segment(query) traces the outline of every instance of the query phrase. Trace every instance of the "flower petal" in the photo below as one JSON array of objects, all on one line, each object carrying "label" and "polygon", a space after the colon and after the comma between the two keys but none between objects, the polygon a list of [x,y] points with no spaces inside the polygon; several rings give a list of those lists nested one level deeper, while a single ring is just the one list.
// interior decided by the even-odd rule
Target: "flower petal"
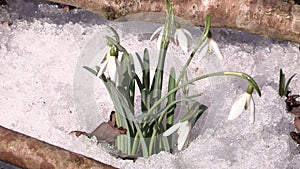
[{"label": "flower petal", "polygon": [[240,95],[234,102],[231,108],[228,118],[228,120],[233,120],[237,118],[243,111],[246,103],[247,97],[247,93],[243,93],[245,94]]},{"label": "flower petal", "polygon": [[188,53],[188,40],[185,34],[182,30],[181,27],[180,29],[176,29],[177,34],[177,38],[176,38],[179,44],[179,45],[184,52],[187,53]]},{"label": "flower petal", "polygon": [[208,41],[206,38],[199,48],[199,52],[200,50],[198,58],[199,57],[201,59],[205,56],[207,55],[209,47],[208,42]]},{"label": "flower petal", "polygon": [[182,124],[178,131],[179,136],[178,137],[178,150],[181,150],[184,146],[189,137],[191,128],[190,123],[189,121],[185,121],[183,122],[182,123]]},{"label": "flower petal", "polygon": [[178,37],[178,33],[179,32],[175,31],[174,38],[175,44],[178,45],[179,45]]},{"label": "flower petal", "polygon": [[252,96],[249,104],[250,110],[250,115],[249,119],[251,123],[254,123],[255,119],[255,104],[253,99]]},{"label": "flower petal", "polygon": [[163,31],[161,31],[158,38],[157,43],[157,49],[160,50],[161,40],[162,42]]},{"label": "flower petal", "polygon": [[158,28],[157,28],[151,36],[150,39],[151,42],[158,33],[159,32],[163,29],[163,26],[162,26]]},{"label": "flower petal", "polygon": [[108,46],[107,46],[101,50],[100,51],[96,53],[96,55],[91,62],[90,61],[89,67],[93,68],[93,69],[97,67],[95,66],[99,66],[99,68],[101,64],[101,60],[102,62],[106,54],[110,51],[110,47]]},{"label": "flower petal", "polygon": [[223,60],[223,56],[217,44],[213,39],[209,39],[209,43],[211,47],[214,51],[217,56],[220,60]]},{"label": "flower petal", "polygon": [[180,128],[181,125],[183,125],[179,122],[177,123],[171,127],[163,133],[163,136],[168,136],[175,132],[178,128]]},{"label": "flower petal", "polygon": [[118,61],[116,57],[114,56],[109,56],[107,67],[108,75],[112,82],[116,82],[117,76],[117,63],[118,65],[117,61]]},{"label": "flower petal", "polygon": [[[104,73],[107,68],[108,62],[108,58],[105,58],[107,59],[103,62],[105,63],[102,63],[99,71],[97,75],[97,77],[99,77]],[[108,55],[108,54],[107,53],[107,55]]]},{"label": "flower petal", "polygon": [[192,35],[188,30],[184,29],[182,29],[186,35],[187,35],[192,39],[193,39]]}]

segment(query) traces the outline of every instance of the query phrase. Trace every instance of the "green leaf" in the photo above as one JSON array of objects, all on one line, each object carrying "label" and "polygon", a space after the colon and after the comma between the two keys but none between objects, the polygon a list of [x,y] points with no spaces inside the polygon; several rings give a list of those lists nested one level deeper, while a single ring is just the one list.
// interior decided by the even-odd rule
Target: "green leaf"
[{"label": "green leaf", "polygon": [[[143,74],[142,75],[142,80],[143,80],[142,84],[140,88],[141,98],[141,102],[142,112],[145,112],[149,109],[150,105],[150,94],[149,90],[150,76],[149,59],[149,53],[147,49],[148,48],[145,48],[144,53],[143,61],[137,52],[136,54],[137,56],[141,66]],[[137,82],[141,81],[139,80],[141,79],[137,79]]]},{"label": "green leaf", "polygon": [[[114,105],[118,107],[122,107],[124,109],[124,113],[122,114],[124,119],[128,119],[127,120],[131,126],[132,127],[134,127],[139,135],[140,140],[143,152],[143,156],[146,157],[148,157],[148,151],[146,143],[142,133],[141,129],[134,116],[134,112],[133,107],[132,105],[128,105],[126,99],[123,95],[117,93],[117,90],[113,90],[111,91],[115,91],[111,93],[114,94],[115,97],[118,97],[117,101],[119,98],[119,103],[114,103]],[[129,135],[128,139],[131,139]],[[114,86],[110,86],[113,88],[114,88]]]},{"label": "green leaf", "polygon": [[162,135],[160,135],[162,142],[163,146],[163,150],[167,152],[172,152],[172,150],[170,146],[171,145],[167,137],[165,137]]},{"label": "green leaf", "polygon": [[147,48],[146,47],[144,51],[143,64],[143,84],[145,87],[145,89],[149,91],[150,83],[150,66],[148,65],[150,65],[149,61],[150,63],[149,56],[149,52]]},{"label": "green leaf", "polygon": [[[223,71],[223,75],[225,75],[236,76],[244,79],[248,81],[254,88],[259,96],[261,96],[261,92],[258,85],[254,79],[249,75],[241,72],[224,72]],[[217,77],[219,73],[222,73],[222,72],[218,72],[216,73],[212,73],[213,76],[217,75]]]},{"label": "green leaf", "polygon": [[297,74],[293,74],[288,80],[288,81],[285,87],[284,94],[287,98],[289,91],[288,93],[288,88],[291,81],[296,75]]},{"label": "green leaf", "polygon": [[131,78],[130,73],[129,75],[129,70],[127,69],[129,69],[128,65],[130,64],[130,61],[128,57],[122,57],[120,64],[119,73],[119,82],[118,84],[123,87],[127,89],[128,90],[130,84],[132,79]]},{"label": "green leaf", "polygon": [[83,66],[83,68],[87,70],[96,76],[97,76],[97,71],[93,70],[93,69],[86,66]]},{"label": "green leaf", "polygon": [[279,81],[279,95],[282,97],[284,95],[285,91],[285,75],[282,70],[281,68],[280,70],[280,74],[279,78],[280,76]]},{"label": "green leaf", "polygon": [[144,65],[142,60],[139,54],[137,52],[135,53],[136,55],[142,70],[144,70]]},{"label": "green leaf", "polygon": [[198,110],[197,111],[191,120],[191,122],[192,128],[198,120],[204,112],[204,111],[208,109],[208,107],[204,105],[199,103]]},{"label": "green leaf", "polygon": [[190,121],[198,110],[199,108],[199,103],[198,102],[194,102],[190,109],[187,111],[185,116],[181,118],[180,122],[181,120],[181,122],[186,121],[188,121],[186,120]]},{"label": "green leaf", "polygon": [[[176,87],[176,80],[175,69],[173,66],[170,71],[169,79],[168,84],[168,92],[172,90]],[[175,104],[174,106],[172,106],[169,110],[168,108],[167,118],[166,125],[166,129],[170,128],[173,124],[174,120],[174,113],[176,106]],[[175,101],[176,99],[176,92],[175,92],[168,96],[168,99],[166,107],[167,105],[168,107],[168,103],[169,104]]]},{"label": "green leaf", "polygon": [[109,27],[111,31],[112,31],[117,42],[118,43],[120,43],[120,38],[116,30],[110,26]]},{"label": "green leaf", "polygon": [[288,80],[286,84],[285,83],[285,75],[282,70],[283,69],[280,69],[279,82],[279,94],[282,98],[282,96],[286,96],[287,97],[289,93],[289,90],[288,89],[291,81],[296,75],[297,74],[293,74]]}]

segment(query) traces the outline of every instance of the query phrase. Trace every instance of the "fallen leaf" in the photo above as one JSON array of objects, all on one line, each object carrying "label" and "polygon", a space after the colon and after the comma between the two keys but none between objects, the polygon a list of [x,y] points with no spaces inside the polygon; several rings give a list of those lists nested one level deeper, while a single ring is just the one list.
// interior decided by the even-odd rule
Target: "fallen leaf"
[{"label": "fallen leaf", "polygon": [[298,144],[300,144],[300,134],[295,132],[290,132],[290,135],[293,140]]},{"label": "fallen leaf", "polygon": [[297,130],[300,131],[300,117],[295,117],[294,120],[294,124]]},{"label": "fallen leaf", "polygon": [[110,116],[110,120],[108,122],[104,122],[99,125],[93,132],[89,133],[88,133],[81,131],[73,131],[69,133],[71,134],[75,134],[77,137],[81,135],[85,135],[89,137],[96,136],[97,140],[100,141],[105,141],[111,143],[113,143],[117,137],[118,136],[122,134],[126,134],[127,130],[125,128],[121,127],[117,127],[116,122],[115,112],[113,111],[112,111]]}]

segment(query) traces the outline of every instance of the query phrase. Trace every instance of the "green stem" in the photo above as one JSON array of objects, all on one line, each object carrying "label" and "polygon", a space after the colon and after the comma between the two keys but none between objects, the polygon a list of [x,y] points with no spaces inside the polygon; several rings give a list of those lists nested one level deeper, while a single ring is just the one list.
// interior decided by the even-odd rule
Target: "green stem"
[{"label": "green stem", "polygon": [[151,114],[154,109],[160,105],[160,103],[164,101],[167,97],[181,88],[196,81],[206,78],[210,77],[221,76],[236,76],[244,79],[248,81],[254,88],[257,92],[260,97],[261,95],[261,93],[259,88],[257,84],[252,77],[244,73],[240,72],[232,72],[228,71],[226,72],[220,72],[212,73],[196,77],[188,81],[187,81],[176,87],[170,91],[162,97],[156,102],[153,105],[150,109],[149,108],[148,114]]},{"label": "green stem", "polygon": [[168,47],[170,39],[169,41],[169,39],[172,31],[174,19],[173,10],[173,5],[170,5],[167,0],[166,4],[167,12],[167,14],[166,21],[164,25],[162,38],[161,42],[160,47],[158,62],[155,72],[151,88],[150,92],[151,91],[152,93],[153,103],[156,102],[157,99],[160,98],[161,94],[162,85],[163,77],[164,65],[166,57]]},{"label": "green stem", "polygon": [[139,138],[139,134],[137,133],[136,133],[133,144],[131,152],[132,155],[136,155],[137,151],[138,143],[139,143],[139,139],[137,138]]},{"label": "green stem", "polygon": [[190,63],[196,53],[207,36],[209,32],[210,28],[210,14],[208,14],[206,18],[206,22],[205,27],[200,39],[197,44],[194,50],[193,51],[190,55],[185,64],[181,70],[180,74],[177,81],[177,87],[178,85],[182,79],[186,71],[186,70]]}]

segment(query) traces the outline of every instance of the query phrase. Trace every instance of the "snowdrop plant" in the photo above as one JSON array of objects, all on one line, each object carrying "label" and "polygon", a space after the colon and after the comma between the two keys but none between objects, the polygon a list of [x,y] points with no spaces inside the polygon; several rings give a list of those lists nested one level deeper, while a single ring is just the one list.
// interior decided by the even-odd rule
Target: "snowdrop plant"
[{"label": "snowdrop plant", "polygon": [[[178,151],[188,146],[191,129],[207,108],[207,107],[196,100],[202,94],[190,95],[186,89],[187,87],[195,82],[206,78],[218,76],[236,76],[241,78],[247,80],[252,87],[251,94],[255,90],[260,96],[260,90],[257,84],[252,77],[244,73],[227,71],[205,74],[188,79],[186,73],[188,67],[195,55],[197,51],[207,53],[207,50],[202,47],[210,45],[216,53],[220,53],[214,41],[210,40],[210,15],[207,16],[204,30],[198,42],[193,50],[187,58],[186,62],[180,70],[179,75],[176,75],[174,66],[169,71],[168,82],[166,87],[168,91],[162,92],[164,82],[165,61],[170,41],[170,35],[172,35],[175,22],[173,11],[173,5],[166,0],[166,19],[164,25],[157,32],[161,32],[158,39],[159,47],[159,51],[157,64],[154,72],[150,72],[150,60],[148,48],[145,49],[142,58],[139,54],[133,55],[128,53],[121,43],[118,33],[112,28],[113,37],[106,36],[109,46],[104,52],[102,56],[106,56],[106,60],[94,67],[83,67],[102,80],[110,96],[114,106],[117,127],[125,128],[127,132],[118,136],[115,141],[115,145],[120,154],[135,155],[147,157],[158,152],[163,151],[172,152],[173,145],[178,145]],[[178,113],[176,105],[182,102],[186,103],[185,114],[178,122],[174,121],[174,116]],[[185,34],[184,31],[177,25],[176,34],[179,44]],[[140,76],[136,73],[135,68],[134,57],[138,59],[138,63],[143,70]],[[179,135],[178,140],[172,140],[172,136],[177,130]],[[182,98],[178,98],[178,92],[185,93],[186,97]],[[136,103],[136,98],[139,93],[141,97],[140,102]],[[140,104],[140,109],[136,110],[135,105]],[[152,81],[149,79],[152,73],[154,75]],[[244,104],[248,98],[244,97]],[[101,59],[94,59],[100,62]]]}]

